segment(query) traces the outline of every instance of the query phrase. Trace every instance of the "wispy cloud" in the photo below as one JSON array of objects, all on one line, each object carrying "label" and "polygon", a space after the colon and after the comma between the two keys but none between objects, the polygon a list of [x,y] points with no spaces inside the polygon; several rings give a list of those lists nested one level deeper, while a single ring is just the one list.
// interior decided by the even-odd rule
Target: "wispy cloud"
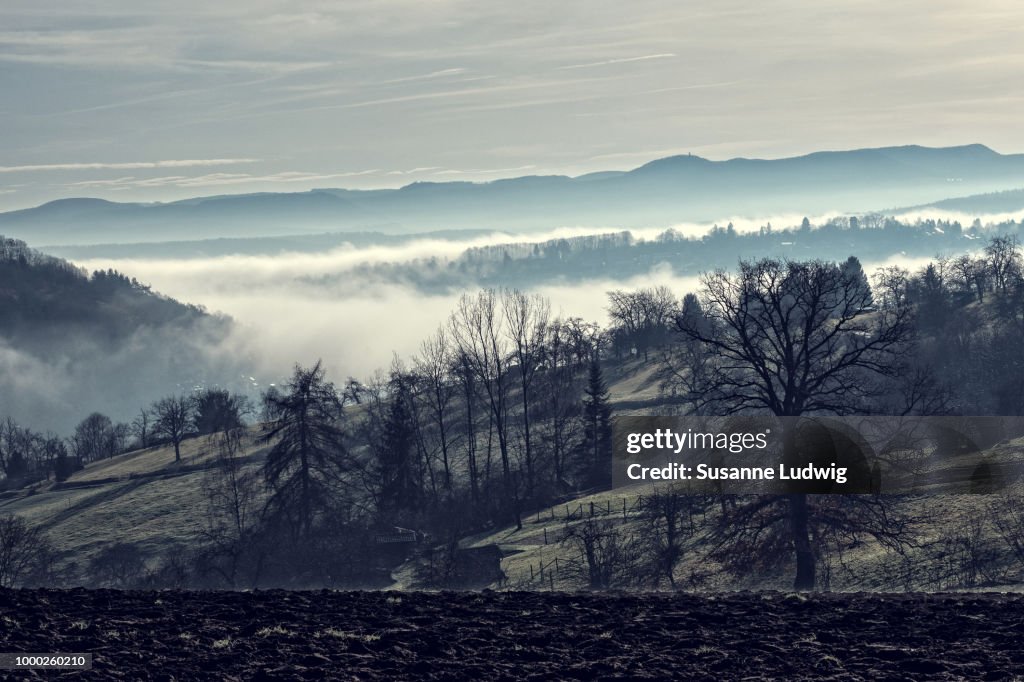
[{"label": "wispy cloud", "polygon": [[259,162],[261,159],[245,158],[227,158],[225,159],[204,159],[168,160],[106,163],[102,162],[80,163],[62,163],[7,166],[0,166],[0,173],[12,173],[42,171],[116,170],[175,168],[214,166],[246,164]]},{"label": "wispy cloud", "polygon": [[460,68],[450,68],[439,70],[424,74],[410,76],[391,79],[380,81],[381,84],[391,84],[433,79],[457,75],[465,73],[467,69],[459,67]]},{"label": "wispy cloud", "polygon": [[264,175],[241,173],[211,173],[198,176],[165,176],[149,178],[137,178],[132,176],[110,179],[92,180],[69,183],[69,187],[89,187],[115,189],[169,187],[197,187],[235,185],[253,183],[288,183],[317,182],[325,180],[379,174],[383,172],[378,169],[336,173],[319,173],[296,171],[289,171]]},{"label": "wispy cloud", "polygon": [[472,175],[516,173],[535,169],[536,165],[524,165],[519,167],[490,169],[448,169],[436,171],[433,175]]},{"label": "wispy cloud", "polygon": [[368,176],[385,177],[404,177],[457,176],[484,176],[514,174],[535,170],[536,165],[523,165],[518,167],[454,169],[436,166],[399,170],[370,169],[331,173],[299,171],[289,171],[267,174],[234,173],[218,172],[195,176],[173,175],[150,177],[125,176],[121,177],[78,181],[67,183],[66,187],[78,189],[87,188],[118,190],[168,187],[191,188],[269,183],[274,184],[283,183],[290,184],[319,182],[330,180]]},{"label": "wispy cloud", "polygon": [[661,53],[633,57],[612,59],[594,62],[568,65],[558,67],[558,70],[579,69],[626,63],[643,61],[661,59],[673,58],[677,56],[675,53]]}]

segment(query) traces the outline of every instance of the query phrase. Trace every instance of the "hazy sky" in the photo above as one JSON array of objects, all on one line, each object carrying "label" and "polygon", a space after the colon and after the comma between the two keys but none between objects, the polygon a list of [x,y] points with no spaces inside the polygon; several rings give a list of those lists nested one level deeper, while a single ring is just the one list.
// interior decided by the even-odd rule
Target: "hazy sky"
[{"label": "hazy sky", "polygon": [[205,194],[324,187],[391,187],[417,180],[483,179],[537,173],[569,173],[632,167],[656,157],[688,151],[712,158],[787,156],[816,150],[913,143],[936,145],[982,142],[1001,152],[1024,152],[1024,78],[1023,3],[1007,1],[744,0],[522,1],[378,0],[338,2],[255,0],[148,2],[144,0],[2,0],[0,15],[0,209],[22,207],[66,196],[99,196],[122,200],[165,200]]}]

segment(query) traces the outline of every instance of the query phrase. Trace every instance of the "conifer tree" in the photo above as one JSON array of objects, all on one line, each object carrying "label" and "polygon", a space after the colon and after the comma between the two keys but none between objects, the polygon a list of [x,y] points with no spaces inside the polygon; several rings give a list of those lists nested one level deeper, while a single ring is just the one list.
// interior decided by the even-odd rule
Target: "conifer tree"
[{"label": "conifer tree", "polygon": [[612,435],[611,418],[611,410],[608,390],[603,377],[599,359],[595,356],[590,363],[588,381],[583,401],[583,426],[584,436],[580,448],[580,458],[585,473],[584,477],[587,484],[599,488],[608,488],[611,484]]}]

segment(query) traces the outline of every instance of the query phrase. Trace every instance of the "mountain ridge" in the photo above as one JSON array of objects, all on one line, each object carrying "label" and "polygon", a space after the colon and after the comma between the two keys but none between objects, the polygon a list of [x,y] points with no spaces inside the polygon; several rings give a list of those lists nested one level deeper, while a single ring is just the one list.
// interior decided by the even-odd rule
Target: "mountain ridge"
[{"label": "mountain ridge", "polygon": [[687,154],[658,158],[627,171],[604,171],[579,175],[530,175],[485,181],[415,182],[396,189],[357,190],[342,188],[321,188],[298,192],[267,192],[212,195],[158,203],[121,203],[92,197],[62,198],[32,208],[0,213],[0,232],[38,244],[134,243],[216,237],[274,236],[322,231],[380,231],[398,234],[434,230],[469,229],[530,231],[570,225],[629,228],[718,220],[731,216],[761,217],[781,213],[866,212],[886,206],[922,205],[949,198],[955,185],[957,194],[993,192],[1024,187],[1024,154],[1001,154],[980,143],[947,147],[902,146],[819,152],[778,159],[735,158],[718,161]]}]

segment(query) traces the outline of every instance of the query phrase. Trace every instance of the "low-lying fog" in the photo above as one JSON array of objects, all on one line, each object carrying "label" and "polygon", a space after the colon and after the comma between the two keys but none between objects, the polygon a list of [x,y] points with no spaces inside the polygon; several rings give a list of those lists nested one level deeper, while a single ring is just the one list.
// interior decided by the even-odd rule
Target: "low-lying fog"
[{"label": "low-lying fog", "polygon": [[[423,339],[447,319],[463,291],[427,294],[410,286],[369,281],[355,269],[370,263],[399,263],[428,258],[452,259],[467,248],[509,242],[542,242],[554,238],[611,232],[594,228],[568,228],[554,232],[511,237],[506,234],[460,240],[417,240],[402,245],[336,249],[322,253],[286,253],[275,255],[246,255],[186,259],[134,259],[98,258],[75,261],[88,270],[114,268],[151,285],[156,291],[230,315],[238,324],[232,343],[238,356],[253,358],[253,376],[262,384],[279,381],[295,362],[306,364],[321,358],[335,381],[350,376],[362,378],[389,365],[395,352],[405,358],[417,352]],[[551,299],[553,314],[606,323],[607,291],[664,285],[681,295],[697,289],[699,272],[676,273],[666,263],[641,276],[621,279],[609,272],[605,278],[570,284],[546,284],[531,289]],[[756,230],[767,221],[735,221],[738,232]],[[653,239],[666,228],[632,231],[636,238]],[[784,215],[769,222],[780,227],[800,222],[799,218]],[[707,226],[676,226],[677,231],[699,235]],[[320,276],[342,274],[325,284],[314,280]],[[913,267],[927,259],[908,260],[899,256],[895,258]],[[880,264],[864,263],[869,273]]]},{"label": "low-lying fog", "polygon": [[[235,322],[230,338],[218,344],[219,332],[202,327],[187,335],[174,330],[139,329],[128,342],[117,348],[105,348],[92,338],[68,338],[64,354],[47,362],[32,355],[30,350],[0,346],[0,418],[9,415],[28,426],[69,435],[78,421],[97,409],[120,421],[129,420],[144,406],[171,392],[186,392],[200,385],[219,384],[256,396],[271,383],[284,381],[295,363],[306,365],[322,358],[331,379],[339,383],[351,376],[364,380],[390,364],[395,353],[406,359],[419,351],[422,341],[449,318],[461,294],[476,287],[432,287],[429,294],[402,275],[430,269],[422,265],[433,257],[442,262],[457,258],[466,248],[607,233],[615,230],[575,227],[542,234],[414,240],[398,245],[336,248],[322,253],[289,253],[188,258],[93,258],[74,261],[88,270],[114,268],[173,298],[231,316]],[[606,324],[607,291],[666,285],[680,297],[699,288],[699,272],[676,272],[665,262],[640,275],[625,277],[609,272],[587,279],[552,280],[547,272],[531,290],[549,298],[553,314]],[[914,270],[930,259],[897,254],[884,263],[863,260],[869,274],[881,265],[895,261]],[[738,232],[753,231],[768,221],[733,221]],[[799,218],[784,215],[769,221],[777,228],[800,223]],[[631,231],[636,238],[654,239],[664,228]],[[700,234],[707,226],[674,226],[684,234]]]}]

